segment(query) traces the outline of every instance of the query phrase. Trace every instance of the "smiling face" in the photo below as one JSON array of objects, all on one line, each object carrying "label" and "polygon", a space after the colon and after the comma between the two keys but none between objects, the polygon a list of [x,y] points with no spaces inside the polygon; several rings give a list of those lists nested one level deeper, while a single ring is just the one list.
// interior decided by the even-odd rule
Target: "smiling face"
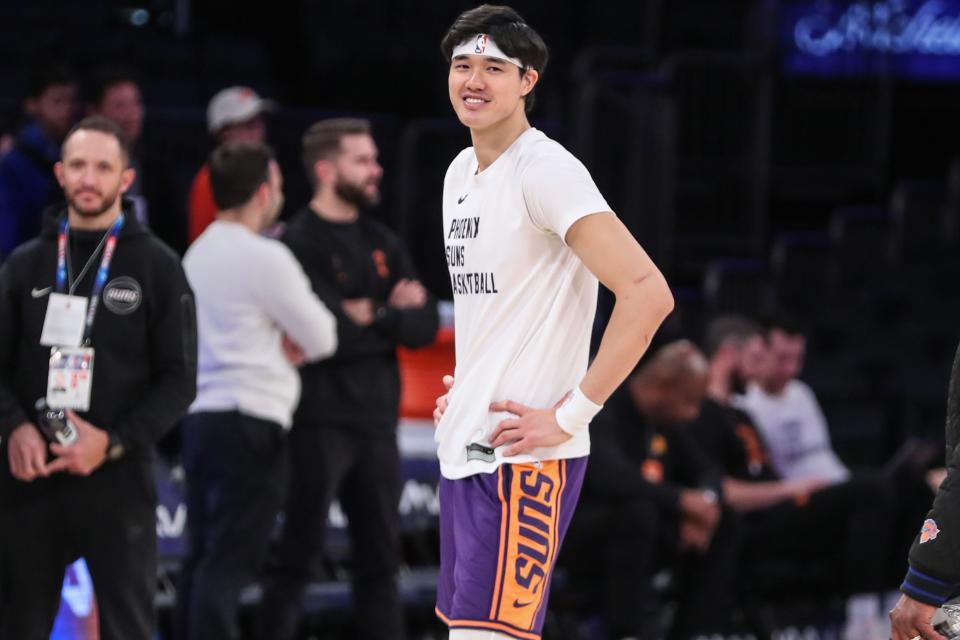
[{"label": "smiling face", "polygon": [[772,328],[768,334],[768,356],[765,370],[761,378],[761,383],[767,392],[774,395],[781,394],[789,382],[798,377],[803,368],[806,342],[805,337],[801,334],[792,334],[777,328]]},{"label": "smiling face", "polygon": [[525,118],[524,96],[530,93],[538,79],[538,72],[532,69],[520,70],[516,65],[499,59],[478,55],[459,55],[451,60],[448,78],[448,91],[451,102],[458,117],[463,124],[473,130],[479,131],[489,129],[514,118]]}]

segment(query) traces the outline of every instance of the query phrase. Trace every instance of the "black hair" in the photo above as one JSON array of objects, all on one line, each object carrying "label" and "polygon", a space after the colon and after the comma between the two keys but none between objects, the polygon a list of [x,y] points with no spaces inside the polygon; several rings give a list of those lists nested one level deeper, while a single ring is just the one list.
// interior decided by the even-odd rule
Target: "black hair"
[{"label": "black hair", "polygon": [[[544,72],[549,58],[548,48],[539,34],[527,24],[515,10],[508,6],[484,4],[459,15],[445,34],[441,42],[441,50],[449,64],[454,48],[466,40],[481,33],[487,34],[507,56],[519,59],[526,69],[535,69],[541,76]],[[525,98],[525,110],[529,113],[535,102],[535,87]],[[524,74],[525,69],[521,69],[519,73]]]},{"label": "black hair", "polygon": [[706,327],[704,334],[704,346],[706,354],[709,358],[713,358],[724,343],[731,340],[743,342],[755,336],[764,336],[764,331],[760,324],[753,320],[744,316],[730,314],[717,317],[710,321]]},{"label": "black hair", "polygon": [[270,164],[274,159],[274,153],[270,147],[261,143],[234,143],[219,146],[213,150],[209,158],[210,180],[214,200],[220,210],[232,209],[249,201],[260,186],[269,181]]},{"label": "black hair", "polygon": [[130,66],[118,64],[111,64],[98,67],[90,74],[87,84],[87,101],[98,106],[103,100],[107,92],[112,86],[122,83],[131,83],[140,87],[140,76],[136,69]]},{"label": "black hair", "polygon": [[30,71],[27,81],[27,97],[37,99],[50,87],[58,85],[73,85],[76,81],[76,76],[73,69],[67,63],[57,60],[44,60],[35,65]]},{"label": "black hair", "polygon": [[806,332],[804,328],[799,321],[788,313],[780,311],[776,311],[761,317],[760,323],[764,330],[764,335],[768,342],[772,331],[778,330],[790,337],[804,337]]},{"label": "black hair", "polygon": [[75,133],[82,130],[87,131],[95,131],[107,134],[115,137],[119,145],[124,166],[129,166],[131,154],[129,144],[122,130],[114,121],[102,116],[90,116],[85,118],[73,126],[65,137],[62,144],[62,148],[65,149],[67,143]]}]

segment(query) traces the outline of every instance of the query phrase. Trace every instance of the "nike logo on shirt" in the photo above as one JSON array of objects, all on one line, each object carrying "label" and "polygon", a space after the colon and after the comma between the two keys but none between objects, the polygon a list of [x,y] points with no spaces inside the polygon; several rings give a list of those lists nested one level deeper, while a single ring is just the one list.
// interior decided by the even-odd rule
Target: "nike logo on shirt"
[{"label": "nike logo on shirt", "polygon": [[516,608],[522,608],[528,606],[532,604],[532,601],[528,602],[520,602],[519,599],[515,599],[513,603],[513,607]]},{"label": "nike logo on shirt", "polygon": [[34,287],[31,291],[31,297],[35,298],[40,298],[46,296],[52,289],[52,287],[38,288]]},{"label": "nike logo on shirt", "polygon": [[462,202],[467,198],[469,194],[468,194],[461,196],[458,200],[458,205],[463,203]]}]

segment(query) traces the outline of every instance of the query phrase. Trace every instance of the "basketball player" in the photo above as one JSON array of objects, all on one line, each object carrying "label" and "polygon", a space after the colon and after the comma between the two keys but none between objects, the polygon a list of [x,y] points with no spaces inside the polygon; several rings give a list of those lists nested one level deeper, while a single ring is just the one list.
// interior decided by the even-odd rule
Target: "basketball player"
[{"label": "basketball player", "polygon": [[[441,567],[437,613],[451,629],[451,639],[539,638],[545,616],[552,569],[578,497],[589,450],[588,424],[634,367],[674,303],[664,277],[603,199],[585,167],[561,146],[530,126],[526,114],[549,53],[540,36],[510,7],[484,5],[459,15],[443,39],[442,49],[449,62],[449,96],[459,120],[470,129],[473,145],[456,156],[445,177],[443,199],[444,235],[456,313],[456,381],[447,397],[436,434],[441,470]],[[593,364],[588,370],[588,352],[599,280],[615,294],[617,301]]]}]

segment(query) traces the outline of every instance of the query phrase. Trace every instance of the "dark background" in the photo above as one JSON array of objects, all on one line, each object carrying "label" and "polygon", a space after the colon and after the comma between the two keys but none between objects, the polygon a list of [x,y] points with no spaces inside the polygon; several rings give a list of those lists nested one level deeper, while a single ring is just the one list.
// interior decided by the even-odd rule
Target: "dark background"
[{"label": "dark background", "polygon": [[[679,304],[660,336],[700,338],[705,317],[734,310],[754,315],[775,307],[788,308],[804,322],[811,339],[807,376],[821,395],[839,449],[851,463],[881,461],[910,433],[939,438],[950,359],[960,332],[955,233],[960,184],[957,115],[960,111],[960,57],[911,58],[914,67],[958,68],[957,79],[902,73],[899,57],[847,52],[819,64],[817,75],[795,73],[792,18],[816,14],[839,24],[853,3],[812,0],[660,0],[568,2],[518,0],[512,5],[541,33],[552,51],[531,121],[581,157],[613,207],[667,274]],[[446,66],[438,47],[447,25],[473,1],[360,0],[349,2],[186,0],[14,0],[0,5],[0,109],[16,120],[29,65],[48,55],[67,59],[81,72],[106,62],[127,62],[141,70],[147,115],[142,151],[164,172],[173,205],[160,214],[182,225],[187,188],[211,145],[205,129],[205,104],[218,89],[246,84],[280,103],[268,126],[286,176],[288,213],[309,198],[299,161],[299,136],[312,121],[330,115],[365,115],[373,121],[385,171],[383,204],[375,212],[405,237],[424,282],[441,298],[450,295],[439,232],[441,181],[446,165],[470,137],[453,117],[446,95]],[[925,2],[872,0],[858,4],[878,13],[894,7],[913,15]],[[960,16],[960,2],[943,2],[947,15]]]}]

